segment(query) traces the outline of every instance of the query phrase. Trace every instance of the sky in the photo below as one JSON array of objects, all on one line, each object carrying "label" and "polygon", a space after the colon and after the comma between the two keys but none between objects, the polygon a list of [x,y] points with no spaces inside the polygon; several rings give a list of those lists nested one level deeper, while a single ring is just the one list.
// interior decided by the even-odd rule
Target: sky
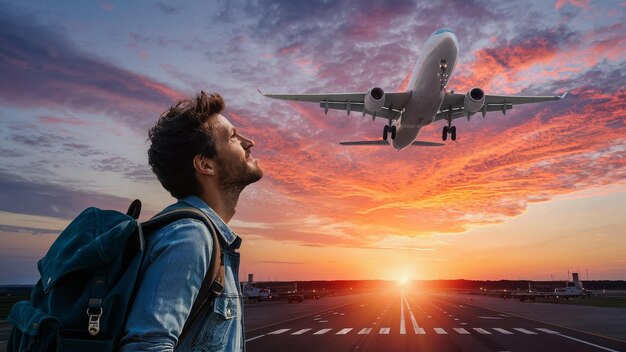
[{"label": "sky", "polygon": [[[626,280],[626,2],[581,0],[533,1],[446,0],[438,1],[197,1],[173,2],[76,1],[0,1],[0,284],[34,284],[38,278],[36,264],[69,221],[89,206],[124,211],[135,197],[144,203],[143,220],[175,201],[160,185],[147,164],[147,131],[165,109],[202,91],[221,93],[227,103],[224,114],[240,132],[256,141],[252,152],[265,172],[265,178],[243,190],[231,227],[243,238],[241,279],[253,272],[256,280],[425,279],[498,279],[565,280],[569,272],[580,271],[582,279]],[[469,120],[457,119],[457,140],[435,148],[345,147],[339,141],[379,138],[385,121],[339,111],[325,112],[314,104],[270,100],[257,93],[363,92],[378,85],[388,92],[404,89],[429,34],[441,27],[451,28],[458,38],[461,52],[447,88],[463,93],[477,86],[489,94],[550,95],[571,92],[561,101],[515,107],[504,116],[497,111]],[[441,137],[442,121],[425,128],[419,139],[437,142]]]}]

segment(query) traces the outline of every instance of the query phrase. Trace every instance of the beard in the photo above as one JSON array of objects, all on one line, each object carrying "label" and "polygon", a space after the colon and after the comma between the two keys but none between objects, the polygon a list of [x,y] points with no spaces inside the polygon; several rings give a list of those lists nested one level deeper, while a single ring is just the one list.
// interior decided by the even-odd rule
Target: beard
[{"label": "beard", "polygon": [[217,160],[220,170],[219,183],[221,190],[239,192],[248,185],[261,179],[263,175],[263,172],[255,162],[253,167],[248,164],[247,160],[226,160],[218,157]]}]

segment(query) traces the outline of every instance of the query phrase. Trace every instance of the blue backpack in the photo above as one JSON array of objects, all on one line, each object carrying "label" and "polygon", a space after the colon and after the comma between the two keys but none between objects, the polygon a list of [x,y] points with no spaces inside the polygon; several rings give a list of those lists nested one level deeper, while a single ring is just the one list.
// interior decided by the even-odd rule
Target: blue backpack
[{"label": "blue backpack", "polygon": [[203,221],[213,236],[213,254],[210,265],[188,319],[179,338],[179,344],[204,306],[211,303],[223,290],[224,273],[219,236],[211,220],[199,210],[191,207],[170,207],[146,222],[137,222],[141,208],[141,202],[135,199],[126,214],[115,211],[88,208],[72,221],[54,242],[46,255],[37,264],[41,276],[31,293],[31,300],[17,302],[10,311],[7,321],[13,326],[7,347],[7,352],[37,351],[56,352],[73,351],[116,351],[123,334],[127,317],[135,295],[145,248],[145,236],[174,221],[185,218],[193,218]]}]

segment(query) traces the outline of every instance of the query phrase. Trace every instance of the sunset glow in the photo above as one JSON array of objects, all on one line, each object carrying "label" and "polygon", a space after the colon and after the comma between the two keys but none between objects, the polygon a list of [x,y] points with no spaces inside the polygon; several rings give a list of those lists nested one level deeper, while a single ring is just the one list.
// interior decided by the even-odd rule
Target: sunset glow
[{"label": "sunset glow", "polygon": [[[425,279],[565,279],[568,271],[588,272],[590,279],[626,279],[626,66],[626,7],[618,1],[486,2],[463,6],[451,0],[435,5],[405,1],[343,2],[330,3],[278,1],[271,6],[236,1],[213,4],[201,2],[176,5],[120,3],[1,3],[0,113],[0,284],[30,284],[37,280],[36,263],[68,221],[89,205],[124,211],[133,198],[144,202],[144,220],[174,201],[156,180],[147,164],[147,131],[166,108],[203,90],[222,94],[226,101],[225,117],[256,143],[251,152],[265,172],[264,179],[244,190],[231,226],[243,239],[241,277],[253,272],[257,280],[295,280],[382,279],[403,283]],[[409,148],[398,153],[390,148],[340,146],[339,141],[379,138],[385,121],[334,110],[326,115],[317,105],[264,99],[257,91],[269,92],[358,92],[378,85],[388,91],[405,89],[425,39],[438,27],[451,27],[460,41],[459,61],[447,87],[461,93],[478,86],[488,94],[551,95],[569,91],[566,100],[516,107],[503,116],[499,111],[455,121],[459,139],[437,148]],[[423,129],[419,140],[440,141],[442,121]]]}]

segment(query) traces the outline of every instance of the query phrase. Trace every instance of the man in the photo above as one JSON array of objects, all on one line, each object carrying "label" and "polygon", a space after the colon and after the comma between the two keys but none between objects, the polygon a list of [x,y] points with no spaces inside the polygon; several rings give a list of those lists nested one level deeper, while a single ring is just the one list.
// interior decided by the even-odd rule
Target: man
[{"label": "man", "polygon": [[226,225],[234,215],[240,192],[249,184],[260,180],[263,174],[257,161],[249,155],[254,142],[240,134],[236,129],[221,113],[225,108],[224,100],[217,94],[208,95],[202,91],[195,99],[182,101],[161,115],[157,123],[149,132],[150,146],[148,153],[150,166],[165,189],[186,206],[192,206],[204,212],[217,227],[221,239],[225,271],[224,290],[214,303],[201,311],[183,341],[177,346],[179,336],[188,317],[211,260],[212,236],[203,222],[193,219],[177,220],[148,236],[145,257],[137,294],[126,324],[125,336],[121,340],[121,351],[171,351],[175,348],[185,351],[241,351],[245,349],[243,326],[243,306],[238,274],[240,238]]}]

